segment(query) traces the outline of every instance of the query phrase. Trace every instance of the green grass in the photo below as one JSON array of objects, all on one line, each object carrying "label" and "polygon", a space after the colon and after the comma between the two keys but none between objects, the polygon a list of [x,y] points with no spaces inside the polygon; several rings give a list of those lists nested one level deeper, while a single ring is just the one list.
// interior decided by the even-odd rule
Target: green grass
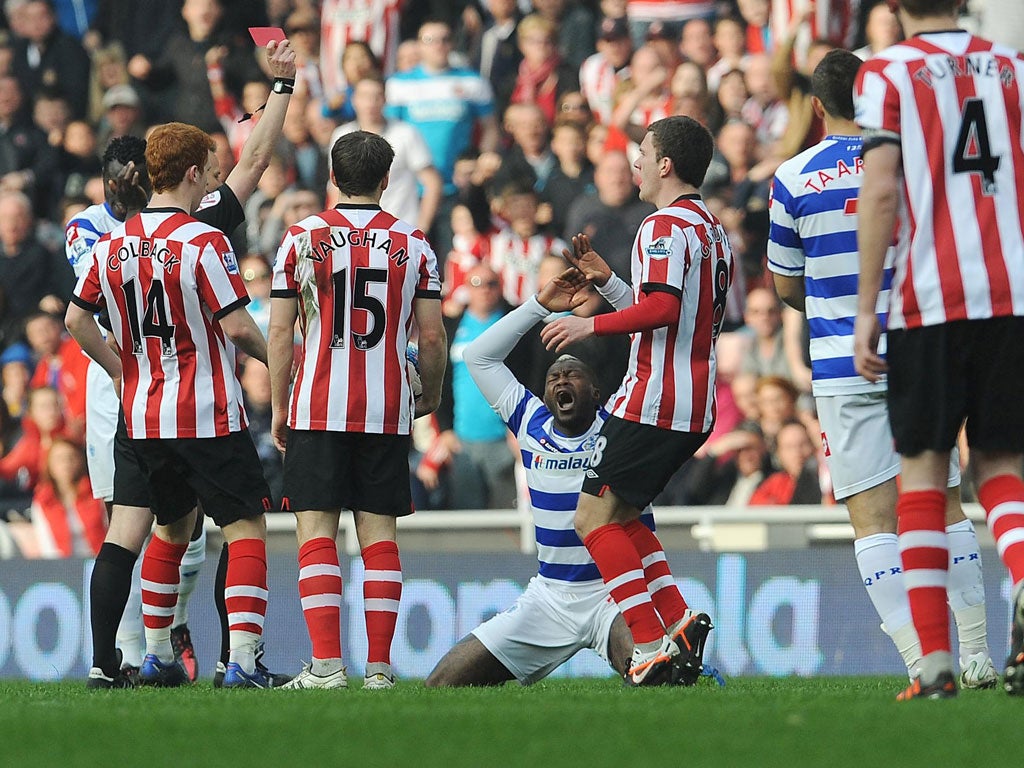
[{"label": "green grass", "polygon": [[1020,764],[1019,730],[1024,704],[1000,691],[963,691],[957,700],[896,703],[893,697],[905,681],[892,677],[799,679],[737,678],[725,688],[624,689],[614,680],[551,680],[526,689],[514,686],[490,690],[426,690],[418,681],[401,681],[393,691],[214,691],[207,681],[188,689],[87,692],[81,682],[46,684],[0,681],[0,766],[198,767],[227,765],[313,768],[317,766],[388,767],[547,766],[761,766],[858,768],[983,766],[993,768]]}]

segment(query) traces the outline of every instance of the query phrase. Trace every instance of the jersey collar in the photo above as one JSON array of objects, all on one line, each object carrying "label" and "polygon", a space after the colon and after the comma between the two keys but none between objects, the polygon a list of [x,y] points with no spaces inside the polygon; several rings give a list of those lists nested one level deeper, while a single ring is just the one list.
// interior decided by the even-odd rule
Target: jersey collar
[{"label": "jersey collar", "polygon": [[357,203],[339,203],[333,207],[337,210],[381,210],[380,205],[379,204]]}]

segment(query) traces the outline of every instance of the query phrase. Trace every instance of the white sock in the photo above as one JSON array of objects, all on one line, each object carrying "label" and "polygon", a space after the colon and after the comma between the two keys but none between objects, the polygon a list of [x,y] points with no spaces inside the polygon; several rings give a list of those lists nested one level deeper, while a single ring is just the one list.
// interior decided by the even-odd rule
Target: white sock
[{"label": "white sock", "polygon": [[160,661],[165,664],[174,661],[174,655],[172,646],[170,640],[170,626],[155,628],[145,627],[144,630],[146,641],[146,646],[147,654],[155,654]]},{"label": "white sock", "polygon": [[172,627],[178,627],[188,622],[188,604],[190,596],[194,590],[200,574],[201,568],[206,558],[206,532],[204,528],[198,539],[190,542],[181,563],[178,599],[176,604]]},{"label": "white sock", "polygon": [[342,658],[318,659],[314,657],[311,661],[310,671],[315,675],[319,677],[326,677],[341,670],[343,666]]},{"label": "white sock", "polygon": [[980,652],[988,653],[986,630],[985,598],[982,565],[979,546],[973,523],[966,519],[946,527],[949,550],[949,562],[947,598],[956,622],[961,658]]},{"label": "white sock", "polygon": [[858,568],[868,595],[882,622],[883,630],[892,638],[908,669],[912,669],[920,659],[920,646],[913,628],[909,604],[905,590],[897,535],[893,533],[878,533],[855,540],[854,549]]},{"label": "white sock", "polygon": [[142,607],[140,574],[142,560],[140,556],[136,561],[132,574],[132,582],[127,603],[117,630],[115,641],[117,646],[122,652],[122,665],[141,666],[143,654],[142,637]]},{"label": "white sock", "polygon": [[242,630],[229,630],[230,653],[228,661],[237,663],[245,673],[252,674],[255,670],[255,657],[256,647],[261,636],[255,633]]}]

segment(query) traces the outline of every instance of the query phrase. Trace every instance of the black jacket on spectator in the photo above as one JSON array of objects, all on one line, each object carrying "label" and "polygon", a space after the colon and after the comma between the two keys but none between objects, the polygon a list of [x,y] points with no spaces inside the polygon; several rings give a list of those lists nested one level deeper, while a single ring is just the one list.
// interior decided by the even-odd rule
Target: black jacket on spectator
[{"label": "black jacket on spectator", "polygon": [[11,73],[19,80],[27,104],[41,88],[51,89],[60,93],[68,102],[72,119],[84,119],[87,114],[89,93],[90,59],[80,42],[56,27],[39,52],[36,67],[30,64],[37,54],[29,50],[35,48],[34,44],[25,39],[16,39]]},{"label": "black jacket on spectator", "polygon": [[41,299],[52,294],[66,302],[70,299],[76,283],[74,273],[63,252],[55,253],[45,248],[32,234],[21,245],[17,253],[7,254],[0,245],[0,289],[3,295],[1,303],[0,345],[5,346],[21,334],[21,324],[26,317],[36,310]]},{"label": "black jacket on spectator", "polygon": [[37,214],[52,214],[54,202],[54,184],[58,169],[58,157],[56,151],[50,145],[44,132],[29,121],[13,125],[5,130],[0,126],[0,176],[17,171],[30,170],[34,177],[32,185],[23,190],[33,201],[33,206]]},{"label": "black jacket on spectator", "polygon": [[[164,91],[171,97],[158,100],[165,111],[155,120],[151,117],[149,122],[178,121],[194,125],[210,133],[224,132],[215,113],[206,67],[205,56],[209,48],[226,43],[223,38],[216,36],[204,41],[193,41],[185,31],[172,36],[160,58],[153,65],[153,70],[144,85],[151,90]],[[239,94],[247,77],[263,79],[250,50],[248,57],[239,49],[231,49],[224,66],[227,88]]]},{"label": "black jacket on spectator", "polygon": [[627,282],[631,282],[631,256],[634,237],[643,220],[656,210],[654,206],[634,198],[618,208],[605,205],[594,192],[579,198],[569,209],[564,230],[567,243],[574,234],[585,233],[590,237],[592,248],[602,256],[616,274]]},{"label": "black jacket on spectator", "polygon": [[99,0],[99,7],[93,22],[93,29],[99,32],[105,44],[120,42],[129,60],[136,54],[141,54],[152,60],[156,60],[166,48],[169,36],[184,25],[180,15],[181,3],[164,0]]}]

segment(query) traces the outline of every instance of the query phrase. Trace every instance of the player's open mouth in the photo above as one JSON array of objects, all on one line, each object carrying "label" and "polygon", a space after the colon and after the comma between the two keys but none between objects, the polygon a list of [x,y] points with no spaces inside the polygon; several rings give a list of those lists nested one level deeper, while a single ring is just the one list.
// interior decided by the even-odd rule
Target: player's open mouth
[{"label": "player's open mouth", "polygon": [[557,406],[560,411],[567,411],[573,408],[575,401],[574,392],[569,388],[558,390],[555,394],[555,398]]}]

